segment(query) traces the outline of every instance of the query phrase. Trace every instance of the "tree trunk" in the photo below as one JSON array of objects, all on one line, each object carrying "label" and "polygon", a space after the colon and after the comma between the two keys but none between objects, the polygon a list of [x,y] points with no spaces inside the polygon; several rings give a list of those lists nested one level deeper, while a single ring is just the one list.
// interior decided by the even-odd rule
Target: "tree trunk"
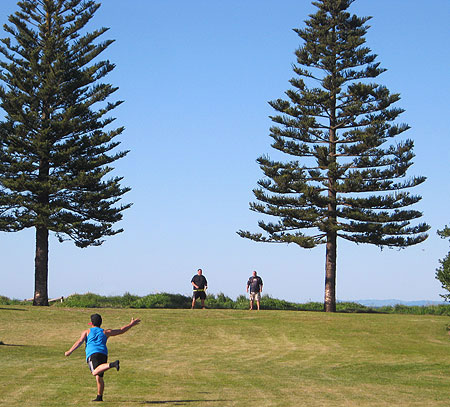
[{"label": "tree trunk", "polygon": [[328,233],[326,247],[326,263],[325,286],[325,291],[324,308],[325,312],[336,312],[336,269],[337,247],[337,236],[336,232]]},{"label": "tree trunk", "polygon": [[[332,104],[330,120],[328,170],[328,197],[329,201],[328,208],[328,224],[326,250],[325,291],[324,308],[325,312],[336,312],[336,269],[337,247],[337,231],[336,227],[337,223],[336,208],[337,210],[336,202],[337,198],[336,185],[336,100],[336,94],[332,94],[331,98]],[[335,82],[334,75],[333,73],[333,82]]]},{"label": "tree trunk", "polygon": [[36,244],[35,267],[35,288],[33,305],[38,306],[48,306],[48,237],[49,235],[47,227],[37,226],[36,229]]}]

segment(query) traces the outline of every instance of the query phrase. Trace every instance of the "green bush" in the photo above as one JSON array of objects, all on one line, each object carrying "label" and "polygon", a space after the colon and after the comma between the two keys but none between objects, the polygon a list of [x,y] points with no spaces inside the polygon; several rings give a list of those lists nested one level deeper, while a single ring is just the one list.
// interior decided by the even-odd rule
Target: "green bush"
[{"label": "green bush", "polygon": [[19,300],[13,299],[9,299],[8,297],[4,296],[0,296],[0,305],[16,305],[23,304],[24,302]]},{"label": "green bush", "polygon": [[244,310],[249,308],[249,300],[246,296],[242,295],[239,295],[241,296],[238,296],[235,302],[235,307],[233,308],[237,309]]},{"label": "green bush", "polygon": [[336,305],[336,309],[338,312],[357,313],[371,313],[376,312],[374,309],[360,304],[359,303],[349,302],[338,302]]},{"label": "green bush", "polygon": [[140,299],[140,297],[139,296],[130,294],[129,292],[126,292],[121,299],[122,306],[125,308],[130,308],[134,306],[132,305]]},{"label": "green bush", "polygon": [[78,308],[122,308],[122,297],[118,296],[109,296],[111,297],[102,296],[92,293],[88,293],[86,294],[74,294],[64,299],[63,303],[56,302],[55,305],[58,306],[71,307]]},{"label": "green bush", "polygon": [[233,300],[229,297],[222,293],[220,293],[216,296],[213,294],[207,295],[207,297],[205,301],[205,305],[207,308],[220,309],[233,309],[235,308],[235,304]]},{"label": "green bush", "polygon": [[450,305],[440,305],[418,306],[407,306],[398,304],[394,308],[393,312],[399,314],[427,315],[450,315]]},{"label": "green bush", "polygon": [[324,305],[323,303],[315,302],[308,302],[310,303],[300,304],[300,309],[298,310],[305,311],[323,311],[324,309]]},{"label": "green bush", "polygon": [[158,293],[160,294],[151,294],[141,298],[139,298],[131,304],[131,308],[169,308],[173,309],[186,308],[191,308],[191,298],[180,294]]},{"label": "green bush", "polygon": [[298,308],[299,304],[295,304],[284,300],[275,299],[268,295],[263,295],[261,299],[261,309],[274,310],[298,310]]}]

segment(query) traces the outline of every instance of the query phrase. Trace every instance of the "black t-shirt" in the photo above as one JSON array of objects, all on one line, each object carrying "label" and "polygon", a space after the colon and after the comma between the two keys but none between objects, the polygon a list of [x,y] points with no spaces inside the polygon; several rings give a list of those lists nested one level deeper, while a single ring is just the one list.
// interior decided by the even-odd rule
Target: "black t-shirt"
[{"label": "black t-shirt", "polygon": [[[204,289],[206,285],[207,287],[207,282],[206,278],[202,275],[200,275],[196,274],[192,279],[191,282],[198,286],[198,289]],[[193,286],[193,289],[196,290],[195,286]]]},{"label": "black t-shirt", "polygon": [[263,286],[263,282],[260,276],[251,276],[248,281],[247,286],[250,286],[250,292],[255,292],[257,293],[261,291],[261,287]]}]

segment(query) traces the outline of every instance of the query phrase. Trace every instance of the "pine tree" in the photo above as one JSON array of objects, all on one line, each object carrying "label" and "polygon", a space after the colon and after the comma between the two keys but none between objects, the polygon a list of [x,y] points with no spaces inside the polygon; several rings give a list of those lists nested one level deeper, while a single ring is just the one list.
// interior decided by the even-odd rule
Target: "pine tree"
[{"label": "pine tree", "polygon": [[[441,265],[437,270],[436,268],[436,273],[435,277],[441,282],[442,288],[446,290],[447,294],[440,295],[446,300],[450,302],[450,251],[443,259],[439,261]],[[447,225],[443,230],[438,231],[439,236],[443,238],[450,238],[450,229]]]},{"label": "pine tree", "polygon": [[0,87],[0,105],[6,115],[0,126],[0,231],[14,232],[33,227],[36,233],[35,281],[34,305],[48,305],[48,244],[49,232],[54,232],[60,241],[71,240],[79,247],[102,245],[103,237],[115,235],[123,229],[113,230],[113,224],[122,219],[122,212],[131,205],[119,205],[118,200],[130,189],[120,187],[121,177],[104,178],[113,169],[110,164],[125,156],[127,152],[112,152],[120,144],[113,139],[123,132],[123,128],[105,129],[115,120],[108,115],[121,101],[110,103],[105,100],[118,89],[100,81],[115,68],[113,63],[95,60],[113,41],[95,42],[108,29],[104,28],[88,33],[83,31],[101,4],[88,0],[24,0],[18,2],[19,10],[9,17],[9,24],[3,25],[8,37],[1,40],[0,52],[6,60],[0,61],[0,79],[5,86]]},{"label": "pine tree", "polygon": [[422,216],[421,212],[407,208],[422,198],[407,191],[425,181],[422,176],[405,179],[407,170],[412,164],[414,143],[410,140],[388,143],[409,128],[406,124],[392,123],[404,110],[391,106],[400,99],[399,94],[391,94],[387,88],[371,81],[385,71],[365,44],[368,17],[361,18],[346,11],[354,0],[319,0],[312,3],[319,10],[306,21],[306,28],[294,30],[305,43],[296,51],[297,64],[292,67],[296,75],[290,81],[292,88],[286,92],[288,100],[279,99],[269,103],[277,113],[270,119],[276,124],[270,129],[273,148],[295,158],[290,162],[275,161],[264,155],[257,160],[265,176],[253,192],[258,202],[249,204],[251,210],[279,218],[278,223],[260,221],[259,225],[267,234],[238,231],[240,236],[261,242],[294,243],[304,248],[312,248],[322,244],[326,244],[325,296],[324,307],[326,311],[335,311],[337,237],[353,242],[401,248],[419,243],[426,239],[429,226],[423,223],[412,226],[411,221]]}]

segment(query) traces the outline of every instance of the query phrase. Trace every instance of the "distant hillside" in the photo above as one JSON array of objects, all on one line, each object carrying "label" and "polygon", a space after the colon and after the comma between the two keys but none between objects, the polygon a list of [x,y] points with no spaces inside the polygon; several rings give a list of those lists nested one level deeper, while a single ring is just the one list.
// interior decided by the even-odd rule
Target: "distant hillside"
[{"label": "distant hillside", "polygon": [[449,304],[448,302],[440,301],[421,300],[411,301],[406,301],[395,299],[378,300],[374,299],[368,299],[366,300],[359,300],[353,301],[359,304],[370,307],[374,307],[393,306],[400,304],[400,305],[411,306],[419,306],[438,305]]}]

